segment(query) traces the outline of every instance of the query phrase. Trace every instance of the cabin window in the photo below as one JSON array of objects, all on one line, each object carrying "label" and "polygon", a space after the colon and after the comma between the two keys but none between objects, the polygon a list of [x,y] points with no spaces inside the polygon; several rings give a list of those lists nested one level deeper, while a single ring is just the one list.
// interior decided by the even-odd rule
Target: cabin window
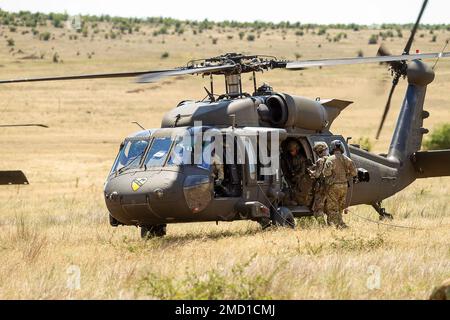
[{"label": "cabin window", "polygon": [[246,158],[248,171],[248,176],[250,181],[255,181],[257,177],[257,160],[256,147],[256,143],[249,137],[245,137],[244,142],[245,152],[247,156]]}]

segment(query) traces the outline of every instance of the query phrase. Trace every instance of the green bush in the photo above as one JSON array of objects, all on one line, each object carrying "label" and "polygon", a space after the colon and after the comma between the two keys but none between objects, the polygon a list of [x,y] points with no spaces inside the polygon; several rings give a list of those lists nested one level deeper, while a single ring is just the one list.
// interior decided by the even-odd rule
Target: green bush
[{"label": "green bush", "polygon": [[169,57],[169,52],[165,52],[161,55],[161,59],[165,59]]},{"label": "green bush", "polygon": [[325,35],[327,30],[325,27],[321,27],[318,32],[317,34],[320,36],[323,35]]},{"label": "green bush", "polygon": [[429,139],[425,140],[424,145],[425,149],[429,150],[450,149],[450,123],[446,123],[436,128],[433,132],[429,138]]},{"label": "green bush", "polygon": [[279,269],[284,264],[282,263],[270,273],[264,274],[259,274],[249,271],[249,266],[255,256],[252,256],[249,261],[239,264],[233,265],[228,272],[211,269],[202,274],[186,273],[185,277],[180,279],[149,273],[140,280],[137,290],[151,297],[159,299],[193,299],[197,300],[230,299],[272,299],[270,288]]},{"label": "green bush", "polygon": [[378,40],[378,35],[374,34],[372,34],[371,37],[370,37],[368,42],[370,45],[377,44]]},{"label": "green bush", "polygon": [[247,41],[254,41],[255,39],[255,35],[251,34],[250,33],[247,37]]},{"label": "green bush", "polygon": [[52,59],[53,61],[53,63],[58,63],[59,61],[59,54],[56,52],[55,52]]},{"label": "green bush", "polygon": [[361,148],[365,150],[370,152],[372,150],[373,144],[369,137],[361,137],[357,140],[357,144],[359,144]]},{"label": "green bush", "polygon": [[39,36],[39,39],[44,41],[48,41],[50,39],[51,35],[49,32],[43,32],[45,33],[41,33]]},{"label": "green bush", "polygon": [[10,38],[8,39],[7,40],[7,45],[13,47],[15,45],[15,41],[11,38]]}]

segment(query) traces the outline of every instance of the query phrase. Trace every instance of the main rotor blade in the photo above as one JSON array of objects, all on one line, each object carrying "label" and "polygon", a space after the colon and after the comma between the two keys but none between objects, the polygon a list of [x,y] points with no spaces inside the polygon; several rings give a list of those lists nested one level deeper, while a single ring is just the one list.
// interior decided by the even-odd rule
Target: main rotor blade
[{"label": "main rotor blade", "polygon": [[395,76],[392,85],[384,111],[382,118],[377,131],[376,138],[378,140],[382,129],[389,110],[390,108],[392,97],[399,80],[399,76]]},{"label": "main rotor blade", "polygon": [[191,68],[177,69],[164,71],[145,74],[137,78],[135,82],[142,83],[150,83],[158,81],[163,78],[171,76],[176,76],[192,74],[207,74],[214,73],[222,71],[230,71],[235,68],[236,68],[236,64],[225,64],[225,65]]},{"label": "main rotor blade", "polygon": [[14,83],[29,82],[52,81],[71,80],[90,79],[113,78],[120,78],[133,77],[146,74],[153,73],[158,73],[167,71],[171,70],[161,70],[153,71],[148,71],[127,72],[115,73],[90,74],[80,75],[60,76],[50,77],[28,78],[5,80],[0,80],[0,84]]},{"label": "main rotor blade", "polygon": [[29,127],[34,126],[38,127],[49,128],[47,125],[41,124],[15,124],[13,125],[0,125],[0,127]]},{"label": "main rotor blade", "polygon": [[404,55],[408,55],[410,52],[410,51],[414,38],[419,26],[421,18],[427,5],[428,1],[429,0],[424,0],[422,7],[415,24],[412,30],[411,29],[411,34],[405,47],[403,53]]},{"label": "main rotor blade", "polygon": [[342,65],[362,64],[369,63],[389,62],[398,61],[404,61],[420,59],[430,59],[439,57],[443,58],[450,57],[450,52],[446,52],[444,53],[427,53],[423,54],[401,55],[384,56],[368,57],[350,58],[328,59],[316,60],[294,61],[287,63],[286,68],[290,70],[301,70],[306,68]]}]

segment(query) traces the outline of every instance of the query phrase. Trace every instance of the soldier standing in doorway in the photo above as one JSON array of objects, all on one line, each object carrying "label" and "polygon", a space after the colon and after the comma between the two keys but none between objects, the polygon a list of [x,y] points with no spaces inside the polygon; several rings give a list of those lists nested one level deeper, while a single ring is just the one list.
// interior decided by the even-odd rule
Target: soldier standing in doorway
[{"label": "soldier standing in doorway", "polygon": [[310,188],[308,188],[307,183],[311,181],[311,180],[307,171],[307,160],[305,156],[300,153],[300,146],[298,142],[293,140],[288,143],[287,149],[288,153],[286,158],[287,172],[286,177],[288,181],[292,188],[292,197],[295,203],[292,203],[292,205],[308,205],[310,201]]},{"label": "soldier standing in doorway", "polygon": [[345,228],[347,227],[342,218],[342,213],[345,208],[346,210],[346,198],[350,183],[357,174],[357,170],[352,160],[348,157],[344,155],[344,148],[342,142],[338,140],[335,140],[331,142],[330,148],[331,156],[327,158],[323,172],[328,189],[326,197],[325,211],[327,212],[327,223],[338,228]]}]

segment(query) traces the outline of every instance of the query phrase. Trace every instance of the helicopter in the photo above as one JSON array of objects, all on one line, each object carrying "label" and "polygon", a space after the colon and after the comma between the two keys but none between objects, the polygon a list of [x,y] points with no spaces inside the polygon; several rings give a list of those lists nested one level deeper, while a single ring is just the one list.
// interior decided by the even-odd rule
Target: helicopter
[{"label": "helicopter", "polygon": [[[23,171],[19,170],[9,170],[7,171],[0,171],[0,185],[28,185],[29,183],[28,179],[27,178]],[[39,127],[48,128],[48,126],[43,124],[2,124],[4,125],[0,125],[0,128],[21,127]]]},{"label": "helicopter", "polygon": [[[368,57],[295,61],[281,60],[272,56],[229,53],[215,57],[189,61],[186,66],[172,69],[4,80],[0,84],[26,82],[135,77],[138,83],[152,83],[167,77],[190,75],[202,75],[210,78],[210,89],[205,87],[206,97],[200,101],[184,100],[163,116],[160,128],[147,129],[138,124],[143,129],[124,138],[104,186],[104,199],[109,212],[109,221],[112,226],[127,225],[140,227],[142,237],[165,236],[167,224],[192,222],[248,220],[258,221],[263,227],[270,225],[294,227],[295,217],[312,216],[311,203],[290,204],[285,200],[293,187],[286,181],[287,169],[279,164],[289,142],[296,141],[300,147],[300,152],[311,164],[318,159],[313,150],[315,143],[339,140],[344,148],[345,154],[353,160],[358,169],[358,179],[349,183],[348,206],[363,204],[371,205],[382,219],[393,217],[382,207],[382,201],[402,190],[417,179],[450,175],[450,150],[420,151],[423,135],[429,131],[422,126],[429,113],[423,109],[427,87],[434,79],[434,70],[422,60],[450,58],[450,52],[409,54],[413,41],[428,0],[425,0],[407,43],[401,55],[391,55],[380,49],[378,56]],[[378,130],[378,137],[388,113],[395,88],[402,78],[407,78],[408,84],[388,153],[379,155],[367,151],[330,131],[333,122],[352,101],[336,99],[313,99],[276,91],[267,84],[257,86],[256,73],[278,69],[294,71],[317,67],[359,64],[365,63],[387,63],[393,76],[392,86]],[[214,176],[214,167],[211,163],[213,141],[216,146],[214,152],[220,151],[223,155],[224,179],[218,183]],[[243,92],[242,74],[252,73],[254,93]],[[214,79],[217,75],[225,77],[225,93],[214,93]],[[260,160],[261,153],[269,156],[270,162]],[[209,151],[195,153],[196,146]]]}]

